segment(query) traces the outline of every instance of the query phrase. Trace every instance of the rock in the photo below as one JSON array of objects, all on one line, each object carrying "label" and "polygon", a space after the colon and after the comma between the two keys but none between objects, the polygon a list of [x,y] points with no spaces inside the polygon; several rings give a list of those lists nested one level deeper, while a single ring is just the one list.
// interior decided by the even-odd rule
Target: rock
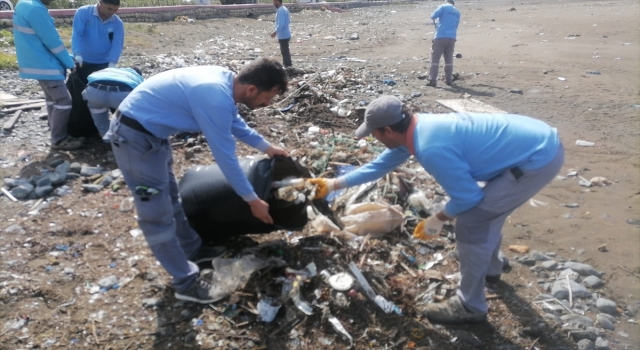
[{"label": "rock", "polygon": [[616,303],[608,299],[603,298],[599,298],[596,302],[596,306],[601,312],[612,315],[618,315]]},{"label": "rock", "polygon": [[114,169],[108,174],[114,179],[116,179],[122,176],[122,173],[120,169]]},{"label": "rock", "polygon": [[600,272],[596,270],[591,266],[587,264],[580,263],[574,262],[565,262],[563,267],[569,268],[583,276],[595,276],[600,278],[602,277]]},{"label": "rock", "polygon": [[97,174],[101,174],[103,170],[101,167],[95,167],[83,166],[80,171],[80,175],[84,176],[85,177],[89,177]]},{"label": "rock", "polygon": [[580,340],[577,344],[579,350],[594,350],[596,349],[595,345],[592,340],[586,339],[582,339],[584,340]]},{"label": "rock", "polygon": [[23,234],[26,232],[23,228],[23,227],[17,224],[13,224],[3,229],[2,232],[7,233],[19,234]]},{"label": "rock", "polygon": [[24,183],[20,185],[20,186],[12,188],[10,192],[15,198],[20,200],[25,199],[29,197],[29,195],[33,189],[33,185],[26,183],[25,185]]},{"label": "rock", "polygon": [[20,182],[19,181],[18,179],[6,178],[3,179],[5,185],[11,188],[18,186]]},{"label": "rock", "polygon": [[359,36],[358,33],[355,33],[351,35],[349,39],[352,40],[359,40]]},{"label": "rock", "polygon": [[188,149],[186,151],[185,149],[184,156],[186,160],[188,160],[193,159],[195,156],[194,150]]},{"label": "rock", "polygon": [[75,163],[71,163],[68,173],[69,172],[78,174],[82,173],[81,172],[82,167],[80,163],[74,162]]},{"label": "rock", "polygon": [[565,269],[558,275],[558,279],[566,279],[567,275],[568,276],[570,280],[574,281],[579,282],[580,278],[580,275],[576,272],[570,269]]},{"label": "rock", "polygon": [[540,266],[548,270],[554,270],[557,268],[558,264],[556,261],[552,260],[546,260],[548,261],[543,261]]},{"label": "rock", "polygon": [[77,173],[76,173],[69,172],[65,175],[67,180],[72,180],[80,178],[82,176]]},{"label": "rock", "polygon": [[48,177],[43,177],[45,178],[41,178],[37,183],[37,187],[50,186],[51,186],[52,182],[51,181]]},{"label": "rock", "polygon": [[49,164],[52,168],[56,168],[59,165],[65,162],[65,160],[60,158],[55,160],[54,160]]},{"label": "rock", "polygon": [[595,276],[587,276],[582,282],[584,285],[590,288],[597,288],[601,287],[604,284],[601,279]]},{"label": "rock", "polygon": [[508,248],[508,250],[514,252],[522,254],[528,253],[529,251],[529,247],[524,245],[510,245]]},{"label": "rock", "polygon": [[608,350],[609,348],[608,343],[609,342],[601,337],[598,337],[595,342],[595,348],[599,350]]},{"label": "rock", "polygon": [[66,180],[66,173],[51,172],[53,173],[47,173],[46,177],[50,180],[52,185],[55,186],[59,186],[63,185]]},{"label": "rock", "polygon": [[61,174],[65,174],[70,171],[71,164],[68,161],[64,161],[55,167],[55,172]]},{"label": "rock", "polygon": [[163,300],[162,300],[158,298],[145,298],[147,299],[142,299],[142,306],[146,308],[159,307],[161,307],[163,304]]},{"label": "rock", "polygon": [[106,187],[110,185],[114,180],[110,175],[107,175],[100,183],[101,186]]},{"label": "rock", "polygon": [[191,314],[191,312],[187,309],[183,309],[180,313],[181,316],[185,318],[190,316]]},{"label": "rock", "polygon": [[103,278],[97,282],[98,285],[103,288],[109,288],[114,285],[118,283],[118,277],[114,275],[113,275]]},{"label": "rock", "polygon": [[35,188],[35,193],[38,198],[42,198],[46,197],[51,194],[54,190],[54,188],[53,187],[49,185],[50,186],[39,186]]},{"label": "rock", "polygon": [[191,332],[187,334],[184,339],[184,343],[187,344],[194,343],[196,340],[197,335],[195,332]]},{"label": "rock", "polygon": [[585,286],[574,281],[570,281],[570,285],[568,284],[566,279],[558,279],[553,284],[551,293],[555,298],[560,299],[568,299],[569,295],[569,286],[571,289],[573,299],[574,298],[588,298],[592,295],[586,288]]},{"label": "rock", "polygon": [[[582,316],[577,314],[571,314],[567,315],[561,316],[561,320],[565,322],[565,327],[585,329],[589,327],[594,327],[594,321],[590,318],[586,316]],[[593,339],[595,340],[595,336]]]},{"label": "rock", "polygon": [[512,93],[519,94],[523,94],[523,90],[519,89],[510,89],[509,92]]},{"label": "rock", "polygon": [[84,192],[95,193],[101,191],[103,188],[104,187],[100,185],[88,184],[84,184],[82,185],[82,189]]},{"label": "rock", "polygon": [[536,262],[536,260],[530,257],[526,256],[523,257],[515,260],[517,261],[523,265],[528,266],[534,266]]},{"label": "rock", "polygon": [[573,330],[569,332],[569,334],[574,341],[578,342],[584,340],[595,341],[597,338],[597,334],[591,331],[583,330]]},{"label": "rock", "polygon": [[606,314],[600,313],[602,314],[598,314],[596,319],[599,325],[604,329],[613,331],[614,329],[615,331],[615,318],[611,321],[612,316]]}]

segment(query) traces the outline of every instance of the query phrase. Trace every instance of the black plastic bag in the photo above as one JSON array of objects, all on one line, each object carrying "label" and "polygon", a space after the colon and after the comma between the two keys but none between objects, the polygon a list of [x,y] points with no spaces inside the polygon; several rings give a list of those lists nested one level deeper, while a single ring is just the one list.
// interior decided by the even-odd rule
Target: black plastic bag
[{"label": "black plastic bag", "polygon": [[83,82],[77,72],[70,74],[66,84],[72,99],[72,107],[67,127],[67,131],[70,136],[77,137],[87,137],[97,133],[97,129],[95,126],[86,102],[87,101],[83,100],[82,93],[86,86],[86,82]]},{"label": "black plastic bag", "polygon": [[[248,158],[240,159],[240,165],[256,193],[261,199],[269,203],[270,208],[269,212],[274,221],[273,225],[263,223],[252,215],[249,205],[233,190],[217,165],[201,166],[188,170],[178,184],[181,197],[183,209],[191,227],[195,229],[205,242],[222,242],[233,236],[251,233],[268,233],[278,230],[302,230],[308,221],[306,209],[307,203],[296,204],[270,197],[271,189],[271,183],[291,176],[298,177],[310,177],[308,171],[290,158],[276,157],[272,159],[264,158],[259,160]],[[313,203],[319,211],[337,221],[330,210],[326,201],[314,199]]]}]

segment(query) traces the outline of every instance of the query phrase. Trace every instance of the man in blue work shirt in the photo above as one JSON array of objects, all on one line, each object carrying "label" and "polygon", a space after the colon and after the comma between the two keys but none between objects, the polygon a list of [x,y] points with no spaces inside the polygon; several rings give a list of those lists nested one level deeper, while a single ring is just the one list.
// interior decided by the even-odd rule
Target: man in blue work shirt
[{"label": "man in blue work shirt", "polygon": [[271,37],[275,38],[279,41],[280,49],[283,59],[283,65],[286,67],[292,67],[292,62],[289,47],[291,36],[291,32],[289,27],[290,21],[290,14],[288,9],[282,5],[282,0],[273,0],[273,5],[277,8],[274,31],[271,33]]},{"label": "man in blue work shirt", "polygon": [[[506,219],[513,211],[537,193],[557,175],[564,161],[564,151],[556,130],[542,121],[519,115],[462,113],[448,114],[413,114],[397,97],[383,96],[371,102],[365,111],[365,122],[355,131],[358,138],[371,134],[388,148],[373,161],[346,175],[335,179],[310,179],[312,183],[318,184],[317,196],[322,198],[332,191],[376,180],[400,165],[413,155],[429,174],[433,175],[451,198],[443,210],[425,220],[422,232],[413,231],[416,238],[438,236],[445,222],[457,218],[455,228],[461,275],[458,294],[443,303],[428,304],[424,315],[433,323],[477,323],[486,321],[488,309],[484,293],[485,281],[498,282],[504,262],[499,255],[503,226]],[[479,188],[478,181],[487,182],[483,188]]]},{"label": "man in blue work shirt", "polygon": [[260,59],[244,67],[237,75],[225,68],[214,66],[200,66],[181,68],[162,72],[141,83],[121,104],[110,127],[112,147],[115,158],[126,182],[134,197],[138,223],[154,256],[171,276],[177,299],[209,304],[221,298],[211,291],[211,286],[205,281],[199,279],[198,263],[211,260],[225,251],[223,247],[204,247],[198,235],[188,224],[180,202],[177,184],[172,169],[173,162],[168,137],[181,132],[202,132],[222,172],[231,186],[248,204],[254,216],[266,223],[273,224],[267,203],[259,198],[240,167],[235,152],[236,147],[234,137],[272,157],[278,155],[288,156],[287,152],[281,148],[271,145],[239,116],[236,103],[242,103],[251,109],[267,106],[275,95],[285,93],[288,84],[285,70],[280,63],[271,59]]},{"label": "man in blue work shirt", "polygon": [[441,5],[431,14],[431,18],[434,22],[436,29],[435,37],[432,43],[431,65],[429,75],[430,79],[428,85],[435,88],[438,75],[440,57],[444,54],[445,66],[445,83],[451,86],[453,79],[453,56],[460,17],[460,12],[454,6],[454,0],[446,0],[446,3]]},{"label": "man in blue work shirt", "polygon": [[72,58],[63,43],[55,27],[54,21],[45,5],[49,5],[52,0],[20,0],[16,6],[13,19],[14,38],[20,78],[37,80],[44,92],[46,101],[48,121],[51,132],[51,148],[55,150],[73,150],[82,147],[82,140],[74,138],[68,135],[67,128],[72,102],[70,94],[65,85],[66,69],[74,70],[75,68]]},{"label": "man in blue work shirt", "polygon": [[88,75],[98,70],[115,66],[119,59],[122,52],[124,40],[124,24],[116,14],[120,4],[120,0],[101,0],[95,5],[88,5],[78,8],[74,16],[72,35],[72,50],[74,58],[78,65],[81,80],[86,81]]},{"label": "man in blue work shirt", "polygon": [[94,123],[104,141],[110,143],[110,135],[108,135],[109,125],[109,109],[117,109],[123,100],[128,96],[130,92],[140,84],[144,79],[139,69],[135,68],[107,68],[90,74],[88,78],[88,84],[82,95],[87,102]]}]

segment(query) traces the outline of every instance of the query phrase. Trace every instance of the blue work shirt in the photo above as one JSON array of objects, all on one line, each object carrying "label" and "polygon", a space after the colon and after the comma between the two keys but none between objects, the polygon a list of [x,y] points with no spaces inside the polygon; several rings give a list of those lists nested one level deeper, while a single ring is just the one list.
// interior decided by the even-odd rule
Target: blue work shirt
[{"label": "blue work shirt", "polygon": [[99,81],[105,81],[116,82],[125,84],[133,89],[135,88],[144,81],[144,78],[133,69],[131,68],[106,68],[90,74],[88,77],[88,83]]},{"label": "blue work shirt", "polygon": [[456,39],[457,31],[461,15],[458,9],[457,9],[451,4],[447,3],[439,6],[431,15],[432,20],[438,19],[437,30],[436,29],[435,39],[442,38],[451,38]]},{"label": "blue work shirt", "polygon": [[231,186],[245,201],[251,201],[258,198],[239,165],[236,153],[235,138],[263,152],[271,145],[261,135],[247,125],[245,121],[238,114],[238,110],[233,98],[233,82],[235,74],[229,70],[219,66],[196,66],[169,70],[153,76],[142,83],[128,95],[118,108],[121,113],[140,122],[146,129],[158,138],[165,138],[181,132],[202,132],[205,136],[216,162]]},{"label": "blue work shirt", "polygon": [[[446,216],[453,217],[478,205],[485,196],[477,182],[491,180],[506,170],[517,167],[523,170],[533,170],[541,168],[551,162],[557,154],[560,143],[556,129],[539,120],[524,116],[507,114],[454,113],[450,114],[418,114],[413,136],[414,156],[428,173],[432,175],[451,197],[444,210]],[[412,155],[408,147],[402,146],[397,148],[384,150],[375,160],[340,178],[338,182],[349,187],[375,180],[399,166]]]},{"label": "blue work shirt", "polygon": [[74,16],[72,35],[72,51],[74,56],[78,54],[83,57],[83,62],[96,64],[113,63],[117,63],[123,50],[124,38],[124,25],[120,18],[115,14],[103,22],[98,13],[97,5],[87,5],[78,8]]},{"label": "blue work shirt", "polygon": [[290,21],[290,14],[288,9],[284,6],[280,6],[277,10],[276,15],[274,32],[276,33],[276,37],[278,40],[287,39],[291,39],[291,32],[289,27]]}]

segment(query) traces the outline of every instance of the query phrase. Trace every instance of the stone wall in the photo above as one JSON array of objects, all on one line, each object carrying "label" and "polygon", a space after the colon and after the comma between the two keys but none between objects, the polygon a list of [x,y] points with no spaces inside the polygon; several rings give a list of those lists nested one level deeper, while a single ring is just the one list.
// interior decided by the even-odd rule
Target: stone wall
[{"label": "stone wall", "polygon": [[[243,5],[223,5],[201,6],[175,6],[159,7],[129,8],[123,7],[118,12],[118,16],[125,22],[167,22],[172,21],[179,16],[184,16],[198,20],[217,18],[242,17],[250,17],[254,18],[263,15],[275,14],[275,9],[272,4],[245,4]],[[345,2],[302,4],[286,4],[287,8],[292,12],[298,12],[304,9],[327,10],[333,10],[337,9],[344,10],[361,7],[378,6],[387,4],[387,1],[367,1],[357,2]],[[50,14],[54,17],[56,25],[72,24],[75,10],[71,9],[69,10],[50,10]],[[0,12],[0,28],[12,28],[12,12]]]}]

